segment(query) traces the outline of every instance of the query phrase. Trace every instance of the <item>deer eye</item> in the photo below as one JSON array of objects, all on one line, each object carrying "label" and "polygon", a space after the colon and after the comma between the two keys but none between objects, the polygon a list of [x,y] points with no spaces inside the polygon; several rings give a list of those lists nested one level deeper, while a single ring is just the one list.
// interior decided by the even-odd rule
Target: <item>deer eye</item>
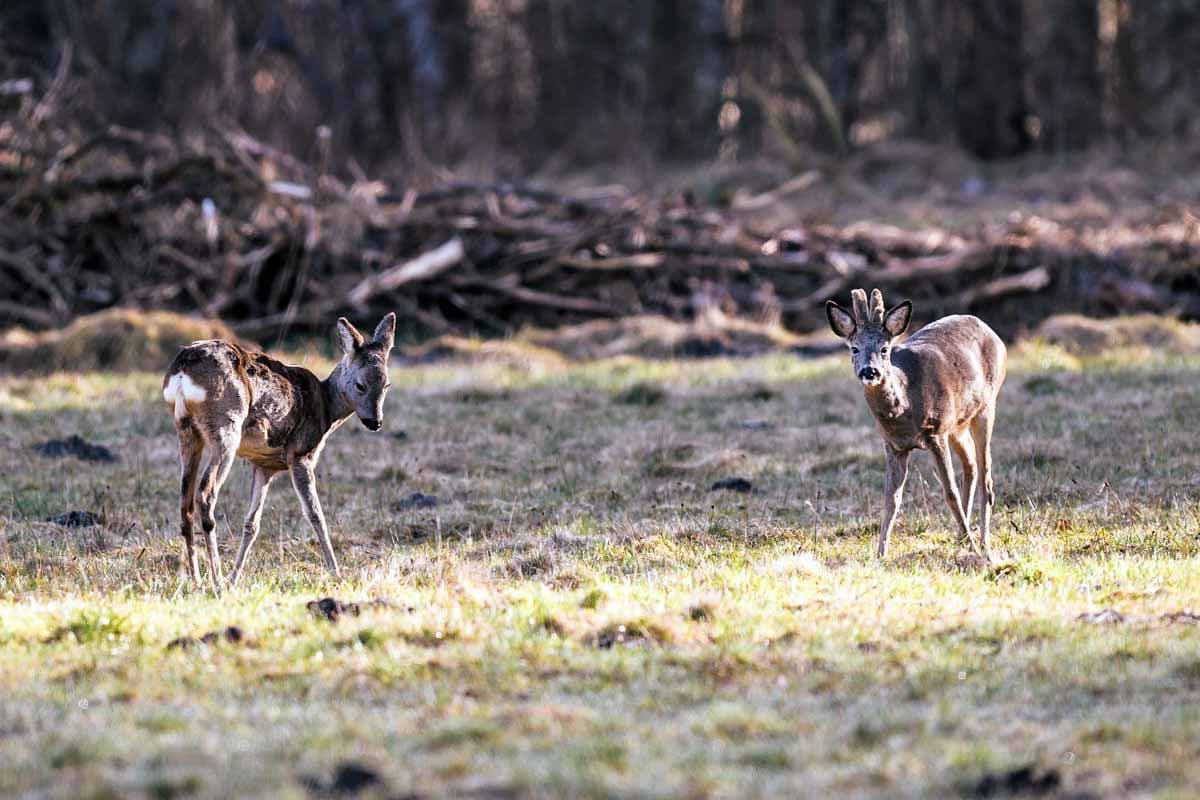
[{"label": "deer eye", "polygon": [[887,355],[889,351],[889,347],[887,346],[883,346],[880,350],[881,355]]},{"label": "deer eye", "polygon": [[860,351],[858,347],[851,347],[851,353],[857,355]]},{"label": "deer eye", "polygon": [[365,393],[367,387],[360,381],[356,381],[355,386],[356,390],[361,393]]}]

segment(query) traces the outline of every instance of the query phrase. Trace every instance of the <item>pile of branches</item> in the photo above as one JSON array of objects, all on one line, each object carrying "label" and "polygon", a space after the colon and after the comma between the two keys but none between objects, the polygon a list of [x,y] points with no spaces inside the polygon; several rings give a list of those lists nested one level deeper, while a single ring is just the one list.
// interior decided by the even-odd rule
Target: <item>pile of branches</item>
[{"label": "pile of branches", "polygon": [[309,164],[271,148],[238,129],[215,127],[181,139],[114,127],[91,131],[55,124],[37,111],[46,101],[22,96],[23,86],[0,85],[0,101],[16,102],[15,123],[0,131],[0,326],[60,327],[79,315],[114,306],[176,310],[224,319],[243,335],[263,339],[289,332],[324,330],[337,313],[367,318],[395,309],[416,333],[504,333],[526,326],[547,327],[639,313],[687,320],[714,308],[807,332],[824,326],[824,300],[845,297],[853,286],[879,286],[887,297],[912,297],[925,317],[966,310],[982,314],[1009,336],[1054,312],[1071,310],[1097,315],[1146,310],[1200,317],[1200,252],[1188,237],[1099,250],[1076,235],[1025,219],[966,238],[941,231],[913,232],[873,225],[763,229],[748,221],[754,211],[797,189],[797,181],[721,208],[701,204],[685,194],[649,199],[612,186],[570,195],[522,186],[454,184],[426,191],[390,187],[361,175],[349,182],[329,174],[327,147]]}]

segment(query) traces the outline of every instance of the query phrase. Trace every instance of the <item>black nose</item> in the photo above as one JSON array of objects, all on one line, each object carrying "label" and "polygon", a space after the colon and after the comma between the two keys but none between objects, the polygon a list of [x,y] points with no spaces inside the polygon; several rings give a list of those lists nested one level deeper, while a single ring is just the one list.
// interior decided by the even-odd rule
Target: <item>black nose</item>
[{"label": "black nose", "polygon": [[382,426],[381,420],[370,418],[363,418],[361,421],[365,427],[372,431],[378,431]]},{"label": "black nose", "polygon": [[858,375],[861,380],[873,380],[879,377],[879,371],[872,367],[865,367],[859,371]]}]

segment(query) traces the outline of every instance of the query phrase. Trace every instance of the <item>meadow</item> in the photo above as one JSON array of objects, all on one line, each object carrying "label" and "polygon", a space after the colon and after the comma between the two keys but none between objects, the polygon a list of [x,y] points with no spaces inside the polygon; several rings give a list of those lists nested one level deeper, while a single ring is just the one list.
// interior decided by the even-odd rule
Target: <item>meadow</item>
[{"label": "meadow", "polygon": [[[0,795],[35,797],[299,797],[358,793],[365,797],[897,797],[960,796],[1185,797],[1200,791],[1200,447],[1200,357],[1133,348],[1080,358],[1045,343],[1015,347],[995,426],[996,564],[986,565],[958,546],[927,455],[918,455],[888,560],[873,558],[883,475],[882,446],[844,356],[809,359],[780,353],[755,358],[561,363],[536,357],[394,366],[386,429],[373,435],[352,421],[331,437],[319,470],[319,488],[345,578],[331,581],[289,484],[275,482],[244,583],[218,599],[181,576],[175,432],[160,393],[161,372],[0,378]],[[244,515],[249,470],[240,462],[221,496],[217,524],[228,569]],[[37,444],[75,434],[114,450],[114,464],[38,455]],[[71,528],[45,519],[73,510],[94,512],[98,525]],[[356,604],[330,621],[307,605],[326,596]],[[330,363],[310,354],[306,362],[322,375]]]}]

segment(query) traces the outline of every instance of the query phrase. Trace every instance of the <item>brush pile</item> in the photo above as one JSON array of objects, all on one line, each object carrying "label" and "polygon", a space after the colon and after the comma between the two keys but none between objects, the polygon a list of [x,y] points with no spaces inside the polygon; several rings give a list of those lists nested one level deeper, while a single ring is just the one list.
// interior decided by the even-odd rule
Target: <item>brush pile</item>
[{"label": "brush pile", "polygon": [[1101,241],[1093,230],[1067,230],[1035,217],[1013,218],[1005,225],[960,235],[941,230],[911,231],[882,226],[760,228],[750,211],[777,200],[770,192],[717,208],[681,194],[650,199],[613,186],[573,195],[516,185],[450,185],[426,191],[391,187],[364,177],[349,182],[273,149],[239,130],[217,127],[180,139],[113,127],[95,131],[60,123],[52,102],[22,95],[23,86],[7,86],[12,120],[0,132],[0,327],[57,328],[84,314],[115,306],[179,311],[225,320],[240,334],[260,339],[292,331],[324,330],[335,313],[371,317],[394,308],[417,334],[501,334],[528,326],[541,328],[637,314],[689,321],[712,310],[805,332],[824,326],[824,300],[845,297],[852,286],[880,287],[888,298],[911,297],[926,318],[965,309],[986,316],[1008,337],[1061,310],[1099,316],[1141,311],[1200,318],[1200,250],[1195,217],[1182,215],[1170,225]]}]

